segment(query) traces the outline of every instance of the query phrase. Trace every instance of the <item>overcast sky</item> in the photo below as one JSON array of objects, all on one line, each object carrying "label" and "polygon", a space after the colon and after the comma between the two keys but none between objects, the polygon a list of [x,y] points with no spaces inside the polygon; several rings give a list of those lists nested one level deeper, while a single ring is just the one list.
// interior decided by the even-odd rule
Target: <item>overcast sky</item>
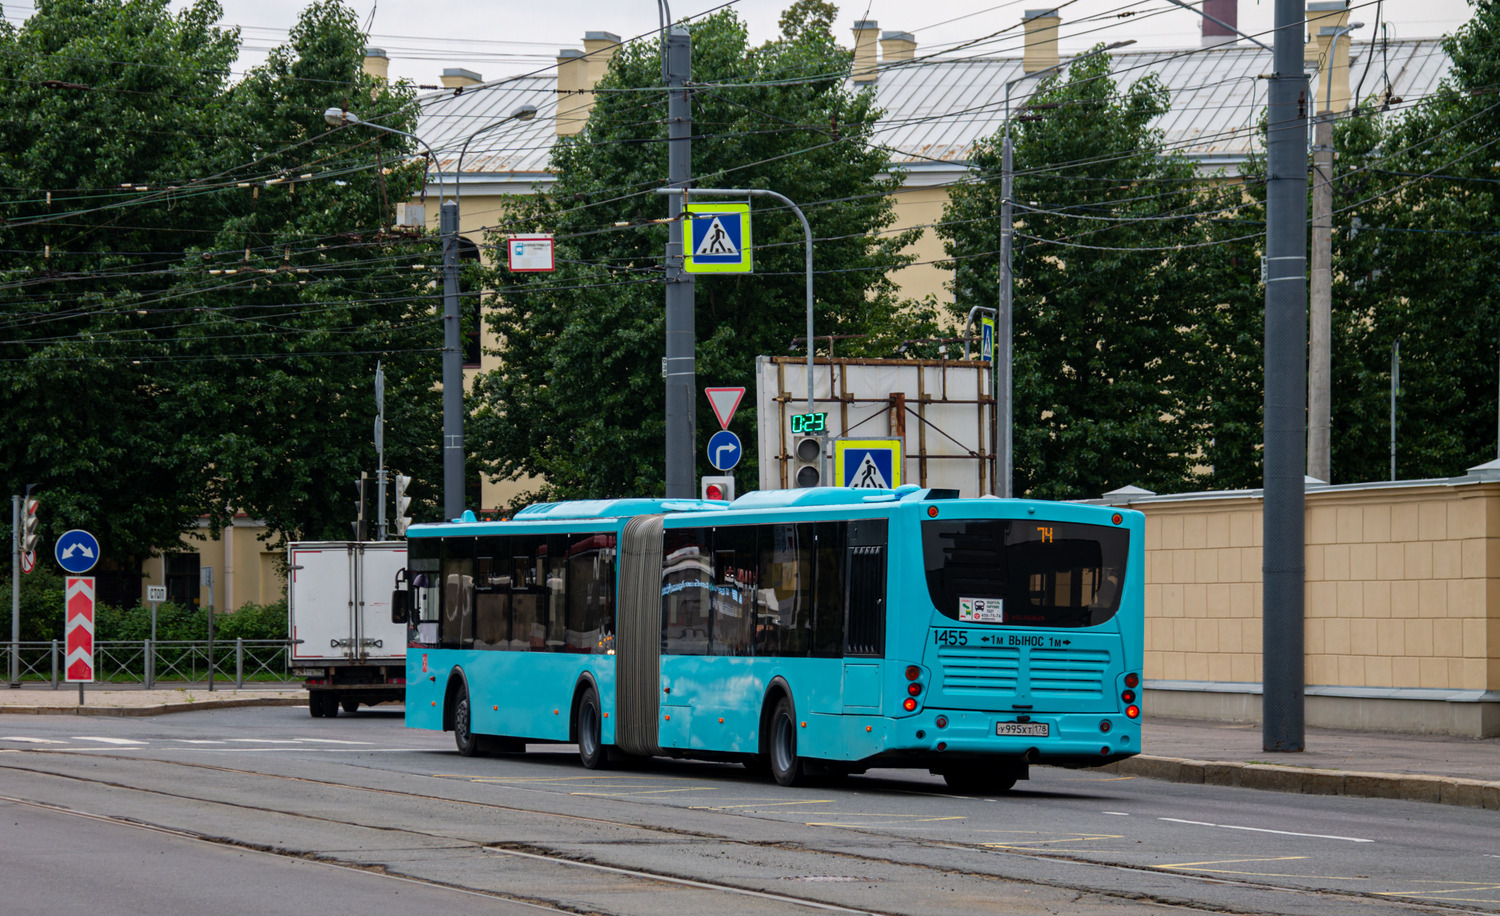
[{"label": "overcast sky", "polygon": [[[657,4],[648,0],[352,0],[351,5],[369,26],[371,44],[388,51],[392,77],[408,77],[420,84],[435,84],[444,67],[465,67],[488,79],[532,71],[553,65],[559,48],[581,48],[585,31],[608,31],[629,39],[657,28]],[[906,0],[848,0],[840,4],[836,32],[852,47],[852,23],[860,19],[875,19],[882,30],[912,32],[921,50],[935,51],[1016,26],[1025,10],[1047,8],[1048,0],[941,0],[921,4]],[[1063,53],[1081,51],[1097,42],[1136,39],[1140,48],[1196,47],[1202,19],[1163,0],[1061,0]],[[1465,0],[1355,0],[1351,20],[1366,23],[1355,38],[1374,38],[1377,19],[1388,24],[1391,38],[1433,37],[1449,33],[1471,15]],[[283,42],[305,3],[301,0],[221,0],[225,24],[243,27],[241,68],[263,61],[266,50]],[[780,13],[792,0],[739,0],[727,4],[748,24],[753,42],[774,38]],[[1271,28],[1274,0],[1239,0],[1240,31],[1258,35]],[[674,18],[692,17],[724,5],[724,0],[669,0]],[[33,0],[3,1],[6,18],[16,24],[32,12]],[[984,47],[988,53],[1016,53],[1020,45],[1016,29]]]}]

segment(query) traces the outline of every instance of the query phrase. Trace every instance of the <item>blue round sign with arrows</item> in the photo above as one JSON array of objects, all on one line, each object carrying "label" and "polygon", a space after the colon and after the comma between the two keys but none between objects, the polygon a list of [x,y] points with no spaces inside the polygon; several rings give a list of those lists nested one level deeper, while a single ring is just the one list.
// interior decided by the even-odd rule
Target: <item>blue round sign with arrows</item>
[{"label": "blue round sign with arrows", "polygon": [[89,532],[79,529],[74,529],[65,533],[57,539],[55,547],[55,557],[60,566],[68,573],[81,574],[91,570],[99,559],[100,549],[97,539]]},{"label": "blue round sign with arrows", "polygon": [[734,433],[727,430],[720,430],[712,436],[709,442],[707,451],[710,464],[717,470],[722,472],[729,471],[737,465],[741,458],[742,448],[740,440]]}]

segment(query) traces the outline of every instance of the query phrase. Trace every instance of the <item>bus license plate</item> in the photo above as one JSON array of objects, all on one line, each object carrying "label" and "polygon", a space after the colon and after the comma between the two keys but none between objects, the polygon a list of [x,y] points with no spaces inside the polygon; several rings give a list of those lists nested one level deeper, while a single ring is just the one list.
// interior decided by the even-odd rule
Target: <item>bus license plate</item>
[{"label": "bus license plate", "polygon": [[996,726],[996,736],[1006,736],[1049,737],[1049,723],[1025,722],[999,722]]}]

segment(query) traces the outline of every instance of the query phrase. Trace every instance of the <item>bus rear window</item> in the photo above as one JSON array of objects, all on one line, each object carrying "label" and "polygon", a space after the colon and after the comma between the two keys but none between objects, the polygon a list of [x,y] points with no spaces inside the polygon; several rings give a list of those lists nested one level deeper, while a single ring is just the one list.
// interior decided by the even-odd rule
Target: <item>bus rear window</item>
[{"label": "bus rear window", "polygon": [[1088,524],[987,519],[924,521],[921,526],[926,580],[933,603],[944,615],[964,623],[1043,627],[1086,627],[1106,622],[1118,611],[1130,538],[1127,530]]}]

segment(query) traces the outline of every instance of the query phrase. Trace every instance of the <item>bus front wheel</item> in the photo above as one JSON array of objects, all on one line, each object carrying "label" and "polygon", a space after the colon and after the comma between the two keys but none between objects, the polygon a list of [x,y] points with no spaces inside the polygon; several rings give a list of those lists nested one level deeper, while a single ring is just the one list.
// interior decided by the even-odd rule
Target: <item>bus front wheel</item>
[{"label": "bus front wheel", "polygon": [[607,769],[610,759],[607,749],[603,746],[601,736],[601,712],[597,693],[590,687],[584,693],[579,703],[575,724],[575,729],[580,760],[586,769]]},{"label": "bus front wheel", "polygon": [[806,774],[805,762],[797,755],[797,725],[794,705],[790,698],[784,696],[778,702],[772,715],[769,746],[769,760],[772,776],[779,785],[786,787],[796,786],[804,781]]},{"label": "bus front wheel", "polygon": [[453,728],[456,747],[460,754],[467,757],[484,756],[484,749],[480,737],[472,733],[471,705],[466,686],[461,686],[456,699],[453,716]]}]

